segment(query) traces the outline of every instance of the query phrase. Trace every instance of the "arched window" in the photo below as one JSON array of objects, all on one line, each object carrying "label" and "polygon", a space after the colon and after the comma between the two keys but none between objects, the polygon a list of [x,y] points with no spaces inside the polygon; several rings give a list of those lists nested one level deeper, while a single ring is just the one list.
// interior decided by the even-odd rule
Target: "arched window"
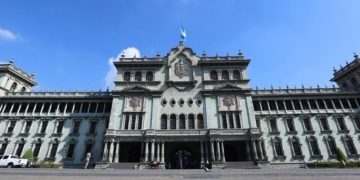
[{"label": "arched window", "polygon": [[218,76],[216,71],[214,70],[213,69],[210,73],[210,79],[213,80],[218,80]]},{"label": "arched window", "polygon": [[17,87],[17,83],[15,82],[11,85],[10,92],[14,92],[15,91]]},{"label": "arched window", "polygon": [[189,114],[188,117],[189,130],[190,129],[195,129],[194,115],[193,114]]},{"label": "arched window", "polygon": [[146,81],[150,82],[153,81],[154,77],[153,79],[153,72],[152,71],[148,71],[146,74]]},{"label": "arched window", "polygon": [[170,129],[176,129],[176,115],[174,114],[173,113],[170,117]]},{"label": "arched window", "polygon": [[39,137],[34,143],[35,145],[33,155],[33,157],[38,157],[42,143],[42,141]]},{"label": "arched window", "polygon": [[162,114],[161,119],[161,129],[167,129],[167,115],[166,114]]},{"label": "arched window", "polygon": [[1,142],[0,155],[1,155],[5,154],[5,150],[6,150],[9,143],[9,142],[8,138],[6,138]]},{"label": "arched window", "polygon": [[59,140],[56,138],[53,142],[52,140],[52,145],[49,158],[55,158],[56,156],[57,151],[59,143]]},{"label": "arched window", "polygon": [[124,75],[123,79],[124,77],[124,81],[129,82],[130,80],[130,76],[131,76],[130,72],[125,72]]},{"label": "arched window", "polygon": [[227,70],[223,70],[222,73],[222,80],[229,80],[229,74]]},{"label": "arched window", "polygon": [[142,81],[142,75],[140,71],[139,71],[135,73],[135,81]]},{"label": "arched window", "polygon": [[182,113],[179,117],[179,129],[185,129],[185,115],[183,114]]},{"label": "arched window", "polygon": [[25,142],[24,138],[21,138],[20,142],[19,140],[18,142],[17,149],[15,155],[18,155],[16,156],[21,157],[22,152],[25,144]]},{"label": "arched window", "polygon": [[241,76],[239,71],[238,70],[234,70],[233,73],[233,79],[236,80],[241,80]]},{"label": "arched window", "polygon": [[203,115],[202,114],[198,114],[197,116],[198,124],[198,129],[204,129],[204,122]]},{"label": "arched window", "polygon": [[22,87],[21,90],[21,92],[26,92],[26,88],[24,87]]}]

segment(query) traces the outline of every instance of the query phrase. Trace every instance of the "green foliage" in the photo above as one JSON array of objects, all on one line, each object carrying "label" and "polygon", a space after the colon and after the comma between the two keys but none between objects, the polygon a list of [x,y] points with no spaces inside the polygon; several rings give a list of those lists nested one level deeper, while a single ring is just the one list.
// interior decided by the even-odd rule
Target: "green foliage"
[{"label": "green foliage", "polygon": [[38,163],[37,163],[32,166],[34,168],[60,168],[61,166],[61,164],[56,164],[52,162],[46,161],[42,161]]},{"label": "green foliage", "polygon": [[[313,163],[309,163],[306,165],[310,168],[343,168],[343,166],[341,162],[315,162]],[[345,166],[348,168],[360,168],[360,161],[355,161],[357,162],[352,161],[348,161]]]},{"label": "green foliage", "polygon": [[30,149],[26,150],[26,151],[23,156],[22,158],[30,160],[33,160],[33,153],[31,149]]},{"label": "green foliage", "polygon": [[336,152],[337,159],[339,162],[346,161],[346,156],[345,155],[340,148],[338,148],[337,147]]}]

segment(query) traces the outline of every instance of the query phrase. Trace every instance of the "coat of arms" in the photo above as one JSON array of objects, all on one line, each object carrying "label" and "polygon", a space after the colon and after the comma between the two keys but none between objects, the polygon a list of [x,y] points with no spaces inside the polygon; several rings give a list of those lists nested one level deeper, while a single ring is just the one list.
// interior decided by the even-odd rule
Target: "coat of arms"
[{"label": "coat of arms", "polygon": [[180,78],[184,77],[188,72],[189,68],[187,64],[183,62],[185,61],[181,58],[180,59],[176,64],[175,62],[175,74]]},{"label": "coat of arms", "polygon": [[130,107],[134,108],[134,109],[140,106],[141,105],[141,101],[140,98],[134,97],[132,97],[129,102]]},{"label": "coat of arms", "polygon": [[224,106],[227,106],[228,108],[233,105],[234,105],[234,99],[231,97],[228,96],[223,98],[223,102]]}]

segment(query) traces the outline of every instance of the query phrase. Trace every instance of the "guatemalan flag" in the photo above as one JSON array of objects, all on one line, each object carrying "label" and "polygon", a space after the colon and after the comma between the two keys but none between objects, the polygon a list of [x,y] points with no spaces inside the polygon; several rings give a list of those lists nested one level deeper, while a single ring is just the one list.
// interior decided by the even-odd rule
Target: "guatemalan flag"
[{"label": "guatemalan flag", "polygon": [[185,41],[186,37],[186,33],[185,29],[181,26],[181,37],[182,41]]}]

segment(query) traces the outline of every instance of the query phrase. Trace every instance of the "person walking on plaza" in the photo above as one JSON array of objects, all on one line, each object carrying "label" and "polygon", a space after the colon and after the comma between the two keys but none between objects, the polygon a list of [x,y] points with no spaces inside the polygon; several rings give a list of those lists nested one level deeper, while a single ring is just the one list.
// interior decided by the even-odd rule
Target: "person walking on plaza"
[{"label": "person walking on plaza", "polygon": [[86,154],[85,161],[84,169],[87,169],[90,161],[91,159],[91,153],[87,152],[89,153]]}]

